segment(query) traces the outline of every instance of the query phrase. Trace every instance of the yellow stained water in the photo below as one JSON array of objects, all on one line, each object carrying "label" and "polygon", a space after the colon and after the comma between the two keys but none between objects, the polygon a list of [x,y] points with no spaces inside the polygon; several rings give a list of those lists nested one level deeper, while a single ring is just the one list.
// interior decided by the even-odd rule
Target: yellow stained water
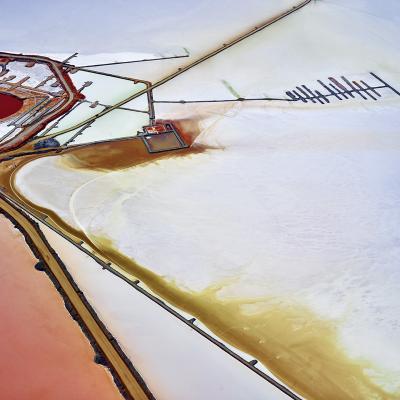
[{"label": "yellow stained water", "polygon": [[167,301],[199,319],[220,338],[245,352],[250,354],[267,366],[273,373],[294,390],[310,400],[391,400],[400,399],[400,393],[387,393],[375,383],[365,372],[372,367],[367,361],[351,359],[339,343],[335,322],[321,319],[305,307],[268,297],[252,299],[237,298],[233,299],[223,299],[217,294],[227,283],[218,284],[199,292],[185,290],[140,265],[117,250],[109,238],[91,236],[90,239],[97,249],[110,260],[148,285],[154,292]]},{"label": "yellow stained water", "polygon": [[[350,358],[340,344],[336,322],[322,319],[303,306],[274,298],[246,299],[242,298],[226,299],[220,297],[219,292],[227,283],[212,286],[200,292],[195,292],[182,289],[172,282],[139,265],[135,261],[120,253],[109,239],[100,237],[86,237],[84,233],[74,230],[53,212],[33,204],[18,193],[20,201],[24,201],[30,208],[44,213],[49,216],[49,220],[69,235],[83,240],[105,257],[134,277],[138,278],[162,298],[199,319],[220,338],[259,360],[287,385],[309,400],[400,400],[400,393],[387,393],[367,375],[367,370],[373,370],[373,366],[365,361]],[[154,160],[160,157],[148,157],[143,151],[141,142],[133,141],[128,144],[122,142],[104,152],[99,150],[109,145],[102,145],[66,151],[61,157],[69,168],[85,169],[118,170]],[[26,159],[18,165],[14,166],[3,163],[1,182],[6,188],[17,195],[17,190],[9,179],[10,175],[30,159]],[[189,156],[191,151],[184,151],[170,156]]]}]

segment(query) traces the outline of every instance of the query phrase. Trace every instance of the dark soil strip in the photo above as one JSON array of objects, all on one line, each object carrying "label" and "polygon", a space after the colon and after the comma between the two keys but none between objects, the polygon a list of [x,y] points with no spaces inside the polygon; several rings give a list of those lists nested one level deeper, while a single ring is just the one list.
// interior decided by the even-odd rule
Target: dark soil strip
[{"label": "dark soil strip", "polygon": [[[27,244],[36,258],[39,260],[35,267],[38,271],[44,271],[52,282],[54,286],[64,300],[65,306],[72,318],[76,321],[94,349],[95,353],[94,361],[108,368],[113,377],[115,383],[123,397],[127,400],[134,400],[127,391],[115,370],[100,348],[82,319],[62,288],[59,282],[54,275],[41,255],[36,246],[22,226],[10,215],[3,209],[0,208],[0,214],[2,214],[13,223],[14,227],[19,230],[24,237]],[[51,247],[46,238],[40,229],[38,224],[20,210],[18,211],[25,216],[40,236],[53,256],[57,261],[63,272],[96,322],[101,328],[121,358],[123,360],[150,400],[156,400],[142,378],[129,359],[122,350],[117,341],[101,321],[81,290],[79,288],[56,252]]]}]

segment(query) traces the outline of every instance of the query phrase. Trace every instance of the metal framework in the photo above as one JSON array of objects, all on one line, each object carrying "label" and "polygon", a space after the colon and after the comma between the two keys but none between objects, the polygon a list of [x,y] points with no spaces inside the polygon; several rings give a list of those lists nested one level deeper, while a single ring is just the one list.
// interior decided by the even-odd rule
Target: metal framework
[{"label": "metal framework", "polygon": [[286,100],[295,102],[300,101],[304,103],[310,102],[314,104],[327,104],[331,102],[331,100],[338,100],[340,101],[360,98],[364,100],[371,100],[376,101],[383,97],[381,92],[385,89],[388,89],[400,97],[400,92],[373,72],[369,73],[380,84],[370,84],[363,80],[350,80],[344,76],[342,76],[338,79],[329,76],[327,84],[320,80],[317,81],[322,89],[311,89],[305,85],[296,86],[296,88],[286,92],[288,99]]}]

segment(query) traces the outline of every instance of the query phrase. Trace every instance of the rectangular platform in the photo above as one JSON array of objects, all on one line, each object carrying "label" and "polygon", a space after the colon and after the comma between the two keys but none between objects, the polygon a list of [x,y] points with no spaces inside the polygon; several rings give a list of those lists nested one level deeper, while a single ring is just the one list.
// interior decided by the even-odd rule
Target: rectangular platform
[{"label": "rectangular platform", "polygon": [[139,134],[143,141],[149,153],[155,153],[176,150],[185,148],[189,147],[182,139],[177,131],[171,123],[164,124],[157,124],[153,126],[148,126],[144,127],[144,132]]}]

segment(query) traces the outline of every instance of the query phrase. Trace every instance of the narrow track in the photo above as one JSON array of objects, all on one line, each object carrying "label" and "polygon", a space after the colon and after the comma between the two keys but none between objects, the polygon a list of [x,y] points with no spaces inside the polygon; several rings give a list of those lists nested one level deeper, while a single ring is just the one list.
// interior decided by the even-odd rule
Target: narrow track
[{"label": "narrow track", "polygon": [[17,208],[2,195],[0,195],[0,207],[7,214],[16,221],[29,237],[32,241],[37,249],[40,256],[46,264],[68,299],[79,315],[85,327],[101,350],[107,359],[124,387],[124,392],[128,393],[130,398],[136,400],[148,400],[154,398],[145,386],[143,380],[141,380],[136,371],[132,371],[132,367],[122,352],[117,349],[110,339],[110,335],[98,319],[95,313],[88,303],[81,298],[81,293],[72,279],[65,271],[63,266],[53,250],[47,242],[38,227],[24,212]]},{"label": "narrow track", "polygon": [[55,137],[71,131],[81,127],[88,123],[93,121],[120,107],[144,94],[151,92],[154,89],[168,82],[196,66],[206,61],[224,51],[244,40],[296,12],[312,2],[312,0],[303,0],[297,5],[284,12],[283,12],[276,16],[269,19],[258,26],[240,35],[236,38],[228,42],[208,53],[202,57],[182,67],[146,88],[128,97],[113,105],[109,108],[93,116],[88,118],[73,126],[64,130],[58,132],[52,135],[48,135],[48,137]]},{"label": "narrow track", "polygon": [[48,222],[43,218],[33,214],[21,204],[13,199],[8,195],[0,191],[0,209],[2,206],[1,198],[11,207],[13,207],[16,212],[21,211],[39,220],[50,229],[59,235],[77,248],[98,263],[101,268],[108,271],[124,281],[134,289],[152,301],[209,341],[233,358],[251,370],[263,379],[277,388],[284,393],[290,398],[294,400],[301,400],[301,398],[288,388],[261,370],[253,363],[245,359],[240,355],[232,350],[219,340],[204,330],[199,326],[195,325],[193,319],[187,319],[173,308],[171,307],[161,299],[151,293],[145,288],[140,286],[140,281],[121,271],[114,268],[111,263],[105,261],[97,256],[96,254],[82,246],[82,244],[76,241]]},{"label": "narrow track", "polygon": [[[79,315],[83,323],[109,362],[130,397],[135,400],[145,400],[154,399],[137,373],[132,367],[122,352],[119,352],[106,329],[98,319],[89,304],[82,299],[76,285],[63,266],[61,261],[47,242],[43,234],[36,223],[12,199],[8,199],[4,193],[0,193],[0,207],[18,223],[37,248],[40,255],[61,287],[66,296]],[[308,5],[313,0],[303,0],[296,6],[266,21],[260,25],[215,49],[202,57],[170,74],[155,83],[117,103],[97,114],[69,128],[46,137],[54,137],[82,127],[93,122],[97,119],[120,107],[144,94],[151,96],[152,90],[170,81],[180,75],[242,41]],[[139,286],[137,282],[133,282],[90,253],[90,255],[104,268],[123,279],[137,290],[172,314],[214,344],[280,390],[291,398],[297,400],[301,399],[289,389],[255,367],[254,363],[249,362],[231,350],[222,343],[186,319],[162,301]],[[78,247],[79,245],[63,235],[68,240]]]}]

